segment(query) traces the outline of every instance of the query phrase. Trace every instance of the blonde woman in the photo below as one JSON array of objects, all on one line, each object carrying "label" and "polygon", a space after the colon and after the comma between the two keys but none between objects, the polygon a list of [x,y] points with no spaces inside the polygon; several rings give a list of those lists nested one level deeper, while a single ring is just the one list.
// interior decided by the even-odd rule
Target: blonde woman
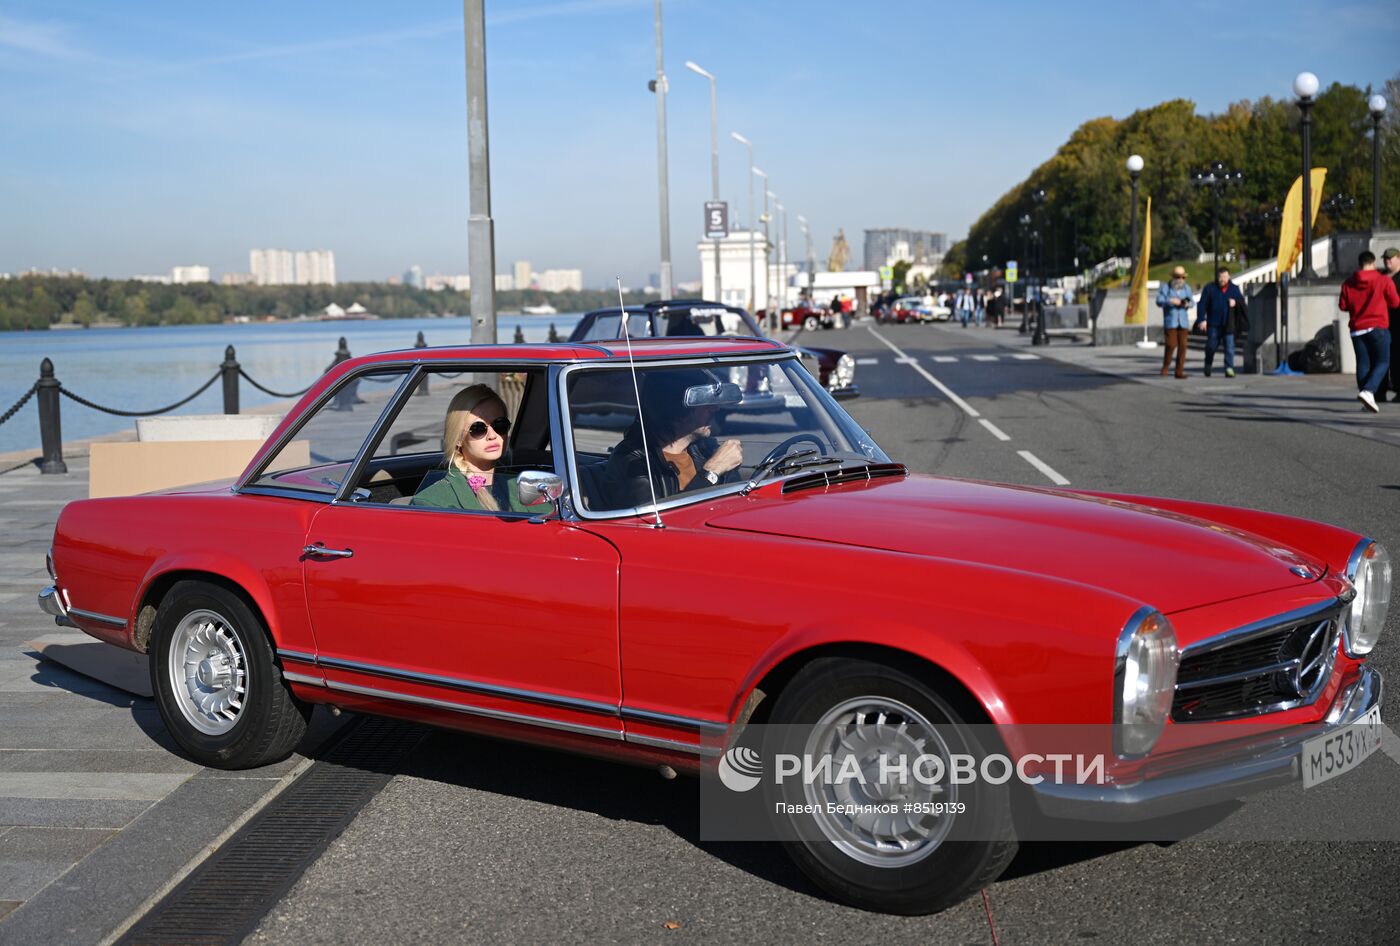
[{"label": "blonde woman", "polygon": [[446,476],[415,495],[411,501],[411,505],[471,510],[498,511],[528,511],[520,500],[515,476],[497,472],[497,465],[504,451],[511,424],[503,402],[493,389],[482,383],[463,388],[452,397],[445,416],[443,441]]}]

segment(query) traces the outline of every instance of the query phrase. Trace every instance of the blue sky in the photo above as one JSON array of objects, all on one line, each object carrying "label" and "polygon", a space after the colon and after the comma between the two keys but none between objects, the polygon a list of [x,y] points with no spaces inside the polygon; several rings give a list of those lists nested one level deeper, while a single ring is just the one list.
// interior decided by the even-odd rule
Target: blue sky
[{"label": "blue sky", "polygon": [[[252,246],[334,249],[341,279],[383,279],[417,263],[427,272],[466,272],[467,181],[462,12],[460,2],[95,2],[3,0],[0,4],[0,272],[54,266],[113,276],[167,271],[172,264],[205,263],[218,272],[246,270]],[[1307,67],[1326,83],[1381,84],[1400,67],[1400,3],[1096,3],[794,2],[667,0],[665,8],[673,256],[678,279],[697,278],[701,207],[709,192],[708,82],[682,68],[691,58],[719,76],[722,187],[736,220],[747,219],[746,157],[727,134],[737,129],[755,142],[755,160],[789,209],[791,246],[802,251],[795,213],[811,220],[816,254],[824,258],[837,227],[844,227],[858,261],[862,228],[905,225],[962,235],[981,212],[1059,146],[1080,122],[1184,96],[1208,113],[1240,99],[1287,95],[1293,74]],[[522,257],[543,268],[581,267],[588,286],[602,285],[615,272],[634,285],[658,269],[655,101],[645,86],[654,69],[652,0],[487,0],[492,177],[498,272]]]}]

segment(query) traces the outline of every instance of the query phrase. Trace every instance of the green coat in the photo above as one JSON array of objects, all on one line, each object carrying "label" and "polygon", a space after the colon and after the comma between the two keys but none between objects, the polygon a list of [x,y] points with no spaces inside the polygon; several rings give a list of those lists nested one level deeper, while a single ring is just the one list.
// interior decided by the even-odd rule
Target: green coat
[{"label": "green coat", "polygon": [[[465,475],[454,464],[444,477],[413,496],[410,505],[465,510],[479,510],[483,508],[468,483]],[[517,478],[513,475],[507,476],[497,475],[493,480],[491,491],[502,511],[521,512],[536,512],[522,503],[519,495]]]}]

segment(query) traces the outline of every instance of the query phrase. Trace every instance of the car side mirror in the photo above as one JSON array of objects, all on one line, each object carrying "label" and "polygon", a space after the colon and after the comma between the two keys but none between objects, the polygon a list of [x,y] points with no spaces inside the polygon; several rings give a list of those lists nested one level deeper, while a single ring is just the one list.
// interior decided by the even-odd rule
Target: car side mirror
[{"label": "car side mirror", "polygon": [[519,474],[517,481],[518,492],[522,503],[528,507],[550,504],[554,505],[554,511],[558,511],[559,501],[564,491],[564,480],[559,474],[546,471],[528,470]]}]

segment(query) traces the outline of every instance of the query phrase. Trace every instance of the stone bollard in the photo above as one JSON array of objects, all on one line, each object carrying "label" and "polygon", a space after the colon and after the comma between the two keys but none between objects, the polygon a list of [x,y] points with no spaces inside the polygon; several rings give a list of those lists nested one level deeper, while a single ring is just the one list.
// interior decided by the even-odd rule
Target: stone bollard
[{"label": "stone bollard", "polygon": [[[335,396],[332,409],[339,411],[353,411],[353,405],[358,402],[357,392],[358,382],[351,382],[343,387]],[[352,357],[345,337],[340,337],[338,347],[327,370],[332,370],[335,366],[348,360]]]},{"label": "stone bollard", "polygon": [[513,342],[517,344],[523,344],[525,340],[522,326],[517,325],[513,337]]},{"label": "stone bollard", "polygon": [[230,345],[226,347],[224,362],[220,366],[222,376],[223,414],[236,414],[240,413],[239,392],[239,364],[236,359],[234,346]]},{"label": "stone bollard", "polygon": [[552,343],[556,343],[560,341],[560,337],[553,322],[549,324],[548,341]]},{"label": "stone bollard", "polygon": [[60,404],[60,392],[61,384],[54,376],[54,366],[47,356],[41,363],[37,394],[41,437],[42,455],[39,468],[42,474],[66,474],[68,470],[62,456],[62,446]]},{"label": "stone bollard", "polygon": [[[427,374],[423,374],[415,392],[415,396],[429,396],[429,379]],[[428,347],[423,332],[420,330],[417,334],[416,340],[413,347],[416,349],[423,349]]]}]

